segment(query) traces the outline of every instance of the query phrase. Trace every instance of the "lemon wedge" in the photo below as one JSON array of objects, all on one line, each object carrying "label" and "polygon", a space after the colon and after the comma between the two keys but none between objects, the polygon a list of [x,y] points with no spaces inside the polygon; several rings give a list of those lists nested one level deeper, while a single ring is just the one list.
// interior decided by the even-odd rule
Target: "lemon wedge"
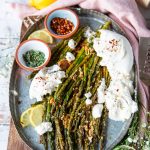
[{"label": "lemon wedge", "polygon": [[28,0],[29,5],[35,7],[34,4],[34,0]]},{"label": "lemon wedge", "polygon": [[48,6],[57,0],[29,0],[29,4],[37,9],[42,9]]},{"label": "lemon wedge", "polygon": [[29,39],[39,39],[47,43],[53,44],[51,43],[53,43],[53,39],[51,35],[45,30],[47,29],[40,29],[42,30],[38,30],[36,31],[31,34],[30,35],[28,38]]},{"label": "lemon wedge", "polygon": [[30,118],[29,118],[32,108],[30,108],[28,109],[22,113],[21,117],[20,118],[20,122],[22,126],[22,127],[26,127],[26,126],[30,125]]},{"label": "lemon wedge", "polygon": [[29,118],[30,120],[31,125],[34,127],[35,127],[42,123],[42,119],[44,114],[44,105],[40,104],[41,105],[37,105],[33,107],[32,107]]}]

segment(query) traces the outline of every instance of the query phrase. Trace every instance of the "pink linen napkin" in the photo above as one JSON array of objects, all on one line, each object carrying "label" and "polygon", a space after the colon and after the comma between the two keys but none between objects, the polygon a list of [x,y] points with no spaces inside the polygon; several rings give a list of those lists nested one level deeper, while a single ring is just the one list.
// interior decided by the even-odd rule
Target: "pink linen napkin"
[{"label": "pink linen napkin", "polygon": [[[135,0],[57,0],[56,2],[49,6],[41,10],[38,10],[31,8],[26,11],[27,10],[27,6],[17,4],[13,4],[12,6],[13,8],[21,10],[19,14],[21,18],[22,17],[29,15],[45,15],[51,11],[57,8],[67,7],[70,6],[77,5],[77,4],[81,7],[87,9],[93,9],[101,12],[106,14],[110,17],[114,19],[122,28],[125,32],[133,48],[135,59],[137,66],[137,70],[139,70],[138,65],[138,50],[139,52],[138,43],[138,38],[141,37],[150,37],[150,30],[146,29],[145,21],[139,10]],[[140,96],[140,102],[143,109],[141,109],[142,121],[143,122],[147,122],[146,113],[148,111],[150,111],[150,87],[147,87],[139,78],[139,74],[138,76],[138,88],[139,88],[138,92]]]}]

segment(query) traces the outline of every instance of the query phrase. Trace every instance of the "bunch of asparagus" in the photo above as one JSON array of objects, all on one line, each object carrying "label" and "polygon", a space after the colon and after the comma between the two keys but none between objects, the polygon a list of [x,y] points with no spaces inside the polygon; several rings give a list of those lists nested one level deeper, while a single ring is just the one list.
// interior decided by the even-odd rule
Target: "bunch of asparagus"
[{"label": "bunch of asparagus", "polygon": [[[62,82],[55,92],[51,95],[47,95],[44,100],[45,100],[45,114],[43,117],[43,121],[50,121],[53,127],[53,131],[45,133],[42,138],[43,144],[45,145],[45,149],[49,149],[49,146],[53,150],[72,150],[76,149],[95,150],[100,142],[100,149],[102,150],[104,147],[105,137],[105,133],[107,125],[107,110],[105,106],[103,110],[102,117],[95,119],[92,116],[92,109],[95,104],[97,104],[97,89],[99,86],[102,78],[106,78],[105,79],[107,86],[109,85],[110,77],[106,67],[103,67],[99,65],[101,58],[97,56],[95,52],[91,46],[84,37],[85,28],[80,28],[76,34],[73,38],[76,41],[77,45],[75,49],[68,48],[68,39],[61,42],[53,49],[52,54],[52,60],[49,65],[57,63],[65,58],[67,52],[71,52],[75,55],[75,59],[69,66],[66,70],[66,78]],[[85,104],[86,97],[83,95],[88,92],[91,92],[92,96],[91,95],[92,104],[88,105]],[[106,24],[101,27],[104,29],[108,29],[111,22],[107,22]]]}]

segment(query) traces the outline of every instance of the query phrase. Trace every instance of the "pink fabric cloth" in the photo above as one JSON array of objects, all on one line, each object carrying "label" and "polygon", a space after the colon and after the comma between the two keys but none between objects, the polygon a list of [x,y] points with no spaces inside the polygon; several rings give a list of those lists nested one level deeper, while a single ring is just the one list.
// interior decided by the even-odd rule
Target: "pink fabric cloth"
[{"label": "pink fabric cloth", "polygon": [[[136,63],[138,69],[138,50],[139,52],[138,45],[138,38],[141,37],[150,37],[150,30],[147,29],[145,23],[144,19],[140,12],[136,3],[135,0],[57,0],[56,2],[46,8],[43,9],[38,11],[32,8],[32,11],[31,9],[24,13],[23,9],[26,10],[24,6],[22,5],[21,7],[17,4],[13,4],[13,8],[21,8],[21,10],[20,16],[23,17],[26,15],[45,15],[49,12],[57,8],[72,6],[77,4],[81,7],[87,9],[93,9],[101,12],[106,14],[115,20],[123,29],[132,45]],[[140,97],[140,101],[143,106],[144,106],[142,110],[142,120],[145,121],[146,119],[145,115],[146,111],[150,110],[150,89],[140,81],[139,76],[138,78],[138,84]]]}]

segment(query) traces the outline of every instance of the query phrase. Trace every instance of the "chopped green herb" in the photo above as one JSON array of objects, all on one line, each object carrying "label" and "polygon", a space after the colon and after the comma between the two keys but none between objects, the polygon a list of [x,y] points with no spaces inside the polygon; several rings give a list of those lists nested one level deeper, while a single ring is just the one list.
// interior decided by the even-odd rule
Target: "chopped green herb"
[{"label": "chopped green herb", "polygon": [[43,52],[32,50],[30,50],[26,52],[23,56],[23,58],[25,62],[28,67],[34,67],[32,68],[37,67],[43,64],[45,60],[45,56]]}]

